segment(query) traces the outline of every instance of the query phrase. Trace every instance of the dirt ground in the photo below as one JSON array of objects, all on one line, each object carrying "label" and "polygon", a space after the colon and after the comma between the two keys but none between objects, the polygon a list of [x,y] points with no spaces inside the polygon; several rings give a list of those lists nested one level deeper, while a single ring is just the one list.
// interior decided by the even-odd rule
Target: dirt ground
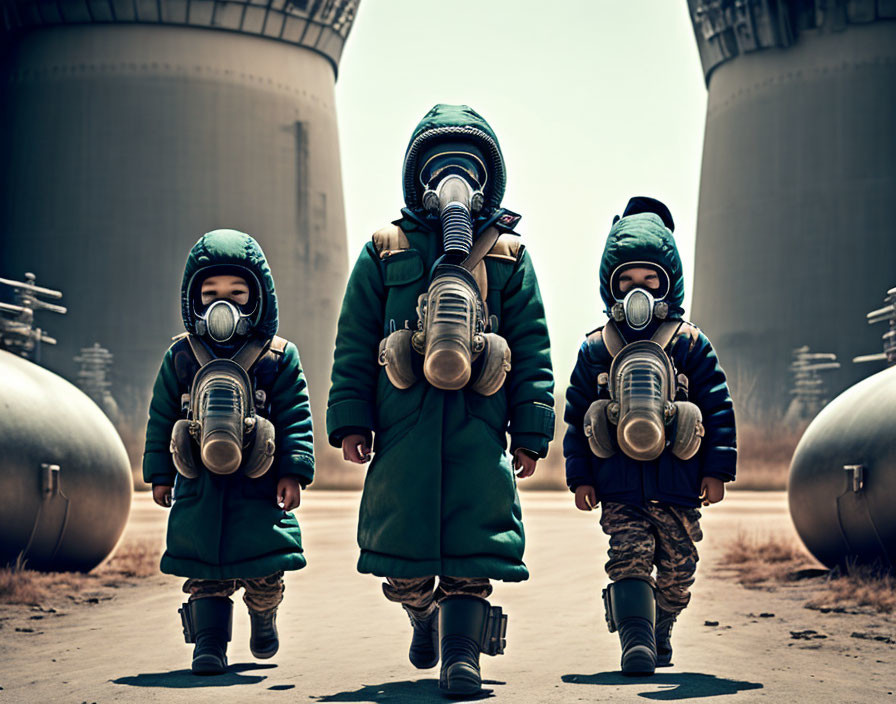
[{"label": "dirt ground", "polygon": [[[510,614],[507,654],[482,661],[493,699],[517,703],[701,699],[709,701],[896,702],[896,617],[855,610],[822,612],[805,608],[809,588],[799,584],[759,590],[740,587],[718,563],[727,543],[740,531],[792,534],[784,493],[731,492],[724,503],[705,510],[700,569],[692,603],[674,629],[675,666],[651,678],[623,678],[618,671],[618,640],[606,630],[600,601],[606,545],[595,515],[575,512],[569,493],[528,491],[522,498],[528,538],[527,561],[533,577],[526,583],[497,586],[493,599]],[[437,670],[417,671],[406,660],[409,626],[402,610],[382,597],[377,579],[355,572],[357,492],[308,492],[299,511],[310,566],[287,576],[287,596],[280,612],[281,650],[271,661],[254,662],[248,650],[248,620],[241,602],[236,604],[229,674],[208,679],[189,674],[190,646],[184,645],[177,610],[182,598],[179,579],[160,575],[109,591],[104,598],[30,606],[0,606],[0,702],[296,702],[441,702],[436,686]],[[163,539],[165,513],[145,493],[137,494],[125,539]]]}]

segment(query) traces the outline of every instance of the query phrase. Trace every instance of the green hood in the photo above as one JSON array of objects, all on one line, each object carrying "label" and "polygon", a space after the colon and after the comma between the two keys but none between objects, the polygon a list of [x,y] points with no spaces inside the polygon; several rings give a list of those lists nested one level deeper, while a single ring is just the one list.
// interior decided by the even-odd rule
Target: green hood
[{"label": "green hood", "polygon": [[503,198],[506,185],[506,175],[504,159],[496,136],[489,124],[473,109],[465,105],[436,104],[421,120],[414,131],[406,151],[403,168],[403,192],[406,205],[413,210],[421,207],[422,190],[416,175],[419,156],[431,146],[445,140],[472,142],[481,150],[487,161],[488,181],[485,191],[485,210],[490,211],[498,208]]},{"label": "green hood", "polygon": [[278,307],[273,278],[265,256],[258,242],[249,235],[235,230],[221,229],[204,234],[192,248],[186,262],[182,287],[182,314],[185,327],[188,332],[195,333],[194,322],[190,304],[192,290],[204,277],[196,276],[206,269],[223,265],[242,267],[254,276],[260,285],[261,311],[254,330],[263,337],[270,337],[276,334],[278,327]]},{"label": "green hood", "polygon": [[684,283],[681,261],[672,232],[665,226],[660,216],[651,212],[643,212],[624,217],[615,222],[609,233],[600,265],[600,294],[608,313],[615,301],[610,284],[610,277],[617,267],[628,262],[649,262],[661,266],[669,276],[669,292],[664,300],[669,304],[670,313],[680,317],[683,313]]}]

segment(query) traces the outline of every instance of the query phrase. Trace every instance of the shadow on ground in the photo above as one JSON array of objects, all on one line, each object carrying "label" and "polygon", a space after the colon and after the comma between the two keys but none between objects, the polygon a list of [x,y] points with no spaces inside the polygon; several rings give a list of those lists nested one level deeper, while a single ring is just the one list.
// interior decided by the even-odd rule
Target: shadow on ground
[{"label": "shadow on ground", "polygon": [[[444,704],[446,698],[440,692],[437,679],[421,679],[386,683],[377,685],[367,685],[356,690],[347,691],[328,695],[319,695],[313,699],[318,702],[393,702],[397,704],[416,704],[437,703]],[[493,696],[492,690],[484,688],[481,693],[473,698],[465,697],[464,701],[479,700],[489,698]],[[482,685],[504,685],[504,681],[484,680]]]},{"label": "shadow on ground", "polygon": [[640,687],[646,689],[637,695],[651,700],[666,701],[734,694],[740,691],[762,689],[764,684],[717,677],[713,675],[698,673],[658,673],[649,677],[627,677],[617,671],[589,675],[575,674],[562,675],[562,681],[569,684]]},{"label": "shadow on ground", "polygon": [[202,687],[222,687],[240,685],[256,684],[266,679],[265,675],[245,675],[240,673],[247,671],[275,668],[274,664],[242,663],[229,666],[227,672],[220,675],[210,676],[196,676],[189,669],[152,673],[143,673],[132,676],[127,676],[112,680],[113,683],[140,687],[153,687],[182,689]]}]

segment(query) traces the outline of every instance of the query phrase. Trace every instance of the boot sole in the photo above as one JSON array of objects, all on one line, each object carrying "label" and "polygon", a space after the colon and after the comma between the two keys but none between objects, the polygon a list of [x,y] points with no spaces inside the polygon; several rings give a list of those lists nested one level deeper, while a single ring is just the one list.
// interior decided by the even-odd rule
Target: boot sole
[{"label": "boot sole", "polygon": [[250,646],[250,651],[253,656],[257,659],[268,659],[274,656],[279,650],[279,644],[271,650],[267,651],[258,651],[254,649]]},{"label": "boot sole", "polygon": [[414,660],[409,658],[410,661],[413,666],[418,669],[430,669],[435,667],[439,662],[439,657],[437,654],[432,660],[423,663],[419,663]]},{"label": "boot sole", "polygon": [[622,660],[622,674],[633,676],[644,676],[654,674],[656,666],[656,658],[653,652],[645,646],[636,646],[628,652],[626,657]]},{"label": "boot sole", "polygon": [[445,694],[452,696],[469,696],[478,694],[482,691],[481,680],[481,674],[468,667],[459,667],[460,663],[449,667],[444,680],[448,684],[445,687],[440,680],[440,687]]},{"label": "boot sole", "polygon": [[193,674],[198,675],[218,675],[227,672],[227,663],[213,656],[201,656],[193,660],[191,668]]}]

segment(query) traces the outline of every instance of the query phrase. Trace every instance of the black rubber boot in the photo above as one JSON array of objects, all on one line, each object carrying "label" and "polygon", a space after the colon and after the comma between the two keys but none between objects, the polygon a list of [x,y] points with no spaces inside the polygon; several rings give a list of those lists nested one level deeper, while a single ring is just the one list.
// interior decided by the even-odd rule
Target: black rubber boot
[{"label": "black rubber boot", "polygon": [[622,648],[621,665],[622,673],[626,675],[650,675],[654,673],[657,661],[657,655],[654,629],[655,613],[655,599],[653,587],[646,581],[635,578],[626,578],[613,583],[604,591],[611,631],[618,630]]},{"label": "black rubber boot", "polygon": [[255,658],[266,659],[273,657],[279,649],[279,641],[276,623],[277,606],[272,609],[261,612],[249,611],[251,629],[250,642],[250,651]]},{"label": "black rubber boot", "polygon": [[417,669],[428,669],[434,667],[439,661],[439,609],[435,607],[428,616],[422,617],[413,609],[405,605],[403,607],[409,616],[413,630],[412,638],[409,650],[409,660]]},{"label": "black rubber boot", "polygon": [[672,656],[671,633],[677,614],[665,610],[657,606],[656,611],[655,635],[657,655],[657,667],[668,667],[672,665]]},{"label": "black rubber boot", "polygon": [[225,597],[206,597],[188,601],[195,645],[192,663],[192,673],[199,675],[213,675],[225,673],[227,667],[227,643],[231,640],[232,618],[232,601]]},{"label": "black rubber boot", "polygon": [[489,602],[482,598],[470,596],[453,596],[442,600],[440,607],[441,655],[442,660],[439,687],[445,693],[452,696],[472,696],[481,692],[481,675],[479,661],[482,635],[486,624],[490,608]]}]

